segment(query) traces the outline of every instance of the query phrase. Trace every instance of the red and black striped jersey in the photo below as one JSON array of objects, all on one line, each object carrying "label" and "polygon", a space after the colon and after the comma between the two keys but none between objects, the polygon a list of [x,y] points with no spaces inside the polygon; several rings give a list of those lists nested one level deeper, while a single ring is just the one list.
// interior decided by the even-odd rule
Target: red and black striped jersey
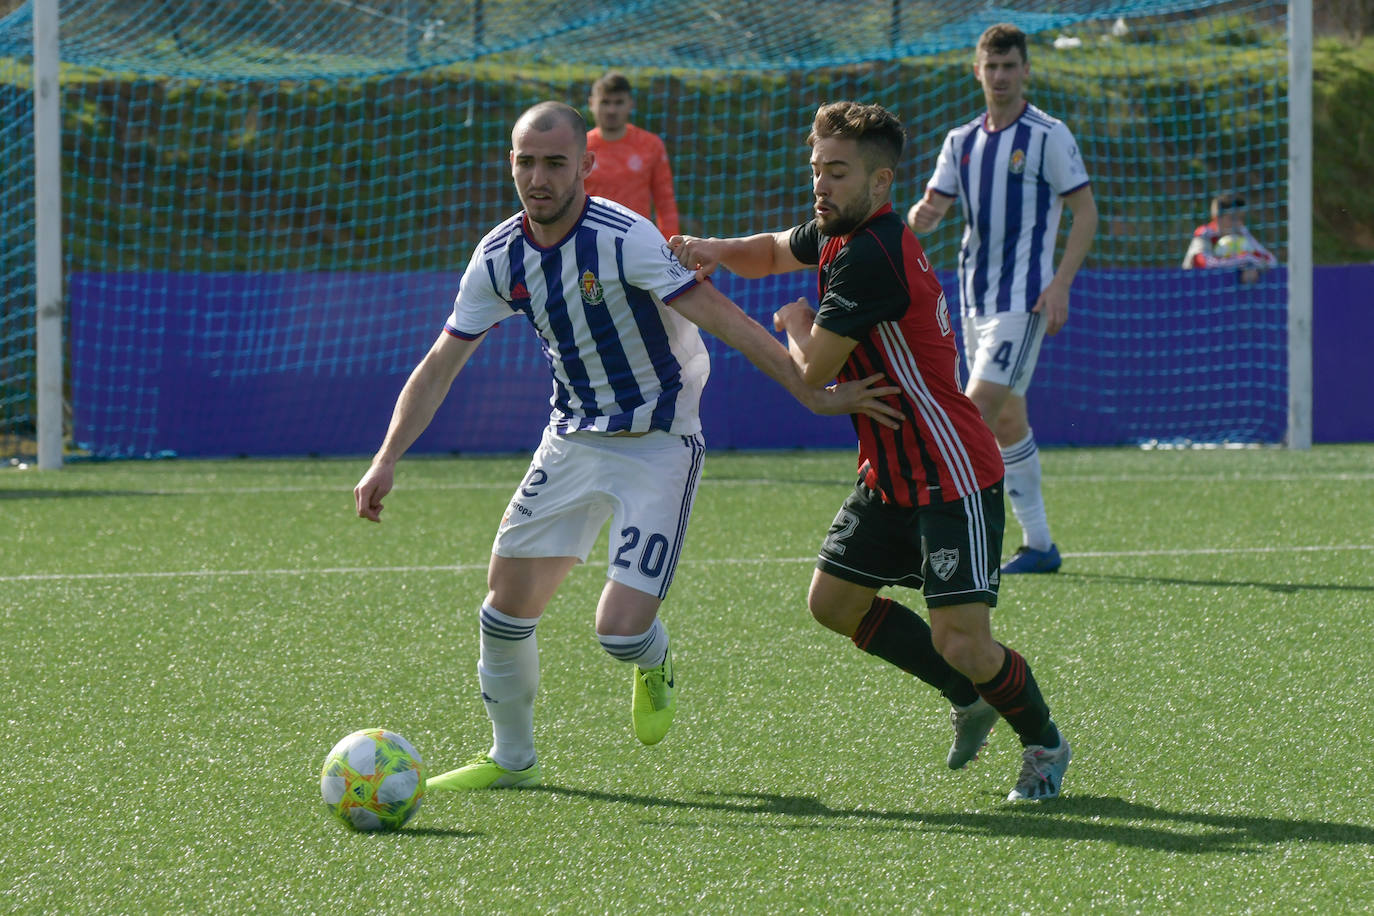
[{"label": "red and black striped jersey", "polygon": [[961,391],[958,376],[958,355],[945,297],[918,241],[889,203],[847,237],[823,236],[814,219],[793,229],[789,241],[792,252],[802,263],[818,265],[818,326],[858,342],[839,373],[840,382],[860,379],[879,372],[903,391],[895,399],[905,418],[899,429],[891,430],[860,414],[851,415],[859,438],[859,470],[868,486],[880,492],[885,501],[906,507],[953,501],[997,483],[1004,474],[999,448],[975,405]]}]

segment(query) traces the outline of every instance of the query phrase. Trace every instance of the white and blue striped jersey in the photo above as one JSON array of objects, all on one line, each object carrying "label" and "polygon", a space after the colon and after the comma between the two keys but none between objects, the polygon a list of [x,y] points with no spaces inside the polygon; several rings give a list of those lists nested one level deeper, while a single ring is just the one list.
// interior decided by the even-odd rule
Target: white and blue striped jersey
[{"label": "white and blue striped jersey", "polygon": [[962,312],[967,315],[1030,310],[1054,276],[1053,255],[1065,196],[1089,184],[1089,179],[1073,135],[1065,124],[1028,103],[1018,118],[1002,129],[990,132],[985,126],[986,114],[949,132],[942,147],[934,173],[927,186],[930,191],[961,201],[965,224],[958,265]]},{"label": "white and blue striped jersey", "polygon": [[445,331],[456,336],[473,340],[510,315],[523,314],[537,331],[553,376],[550,428],[559,434],[582,430],[643,432],[657,429],[681,436],[700,433],[699,400],[709,373],[709,358],[697,326],[664,304],[694,287],[698,281],[673,256],[655,225],[622,205],[597,197],[587,197],[577,223],[563,240],[548,249],[537,244],[526,230],[523,211],[501,223],[483,238],[465,271]]}]

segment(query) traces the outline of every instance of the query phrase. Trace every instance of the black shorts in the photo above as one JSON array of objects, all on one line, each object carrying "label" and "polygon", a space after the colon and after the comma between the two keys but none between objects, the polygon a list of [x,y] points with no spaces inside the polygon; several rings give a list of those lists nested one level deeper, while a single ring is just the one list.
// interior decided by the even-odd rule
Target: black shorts
[{"label": "black shorts", "polygon": [[904,507],[883,502],[879,494],[859,481],[839,511],[821,547],[816,568],[843,580],[874,588],[899,585],[921,590],[929,607],[976,603],[996,606],[999,583],[999,566],[1005,519],[1002,482],[959,500],[917,507]]}]

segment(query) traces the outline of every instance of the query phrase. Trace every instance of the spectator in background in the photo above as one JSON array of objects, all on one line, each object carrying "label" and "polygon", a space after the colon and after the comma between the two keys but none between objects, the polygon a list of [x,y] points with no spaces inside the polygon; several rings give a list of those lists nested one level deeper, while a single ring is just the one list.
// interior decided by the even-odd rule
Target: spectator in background
[{"label": "spectator in background", "polygon": [[1255,283],[1261,271],[1276,264],[1276,258],[1256,240],[1245,225],[1244,217],[1246,202],[1242,196],[1230,193],[1217,195],[1211,202],[1211,220],[1195,229],[1182,264],[1183,269],[1206,268],[1227,268],[1240,270],[1240,282],[1246,284]]},{"label": "spectator in background", "polygon": [[594,165],[585,183],[587,193],[615,201],[654,221],[665,238],[680,233],[679,218],[668,157],[664,142],[656,135],[629,122],[635,104],[629,80],[620,72],[610,71],[594,82],[588,102],[596,125],[587,135],[587,146],[595,155]]}]

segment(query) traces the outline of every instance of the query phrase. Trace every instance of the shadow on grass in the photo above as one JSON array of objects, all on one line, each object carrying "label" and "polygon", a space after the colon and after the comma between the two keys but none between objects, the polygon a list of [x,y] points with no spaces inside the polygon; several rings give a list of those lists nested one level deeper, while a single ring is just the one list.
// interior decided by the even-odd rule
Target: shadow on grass
[{"label": "shadow on grass", "polygon": [[1048,802],[1003,804],[983,813],[831,807],[815,797],[765,793],[698,793],[698,799],[688,799],[605,792],[546,785],[527,790],[585,799],[660,808],[796,818],[798,823],[779,823],[775,818],[756,826],[772,829],[839,829],[877,824],[893,829],[924,827],[944,832],[977,836],[1012,836],[1093,841],[1180,853],[1250,852],[1275,844],[1297,841],[1329,844],[1374,846],[1374,826],[1319,821],[1170,810],[1108,796],[1070,795]]},{"label": "shadow on grass", "polygon": [[1060,579],[1145,585],[1174,585],[1211,588],[1224,587],[1246,587],[1262,589],[1280,594],[1292,594],[1310,591],[1325,592],[1374,592],[1374,584],[1292,583],[1211,579],[1192,579],[1157,576],[1138,576],[1110,573],[1061,572],[1056,575]]},{"label": "shadow on grass", "polygon": [[476,839],[484,836],[483,832],[451,828],[429,827],[413,827],[406,826],[395,833],[402,836],[422,838],[467,839]]}]

